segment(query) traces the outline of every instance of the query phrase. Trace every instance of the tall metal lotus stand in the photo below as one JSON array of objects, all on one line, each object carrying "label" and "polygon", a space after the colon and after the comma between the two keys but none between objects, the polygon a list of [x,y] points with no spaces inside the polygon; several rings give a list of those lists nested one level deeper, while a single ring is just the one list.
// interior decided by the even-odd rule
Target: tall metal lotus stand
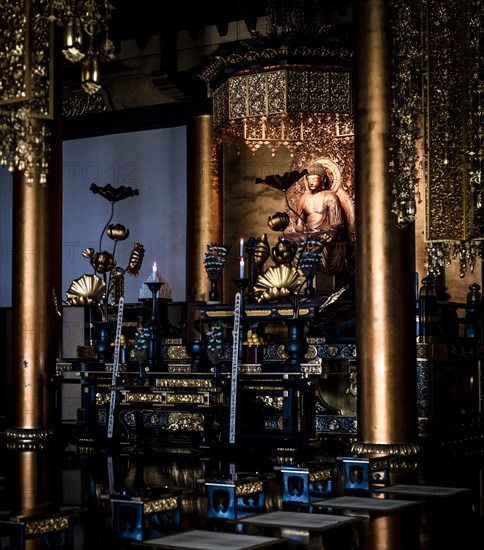
[{"label": "tall metal lotus stand", "polygon": [[152,304],[150,320],[148,324],[149,332],[149,341],[147,357],[147,364],[150,369],[153,367],[161,365],[161,353],[160,340],[161,336],[160,332],[161,326],[158,317],[158,306],[157,295],[161,287],[165,283],[161,282],[157,282],[149,281],[150,282],[145,282],[152,294]]}]

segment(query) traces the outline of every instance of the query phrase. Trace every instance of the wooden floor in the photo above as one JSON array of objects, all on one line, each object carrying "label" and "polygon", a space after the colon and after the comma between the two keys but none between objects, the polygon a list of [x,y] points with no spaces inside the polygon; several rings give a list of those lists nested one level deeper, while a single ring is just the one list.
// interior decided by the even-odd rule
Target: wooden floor
[{"label": "wooden floor", "polygon": [[[336,472],[341,472],[337,455],[329,453],[303,457],[259,452],[257,448],[232,450],[191,447],[165,448],[144,444],[123,447],[85,446],[82,441],[56,443],[35,451],[13,449],[3,442],[0,466],[0,548],[68,548],[78,550],[141,548],[225,549],[272,548],[296,548],[336,550],[484,549],[483,506],[483,483],[484,449],[479,438],[471,445],[456,445],[452,448],[434,448],[422,456],[390,462],[388,482],[369,491],[344,489],[344,478],[336,476],[330,492],[321,499],[310,502],[287,501],[281,469],[287,464],[317,469],[320,464],[334,464]],[[228,506],[216,508],[218,495],[206,483],[214,482],[248,488],[245,480],[255,483],[249,496],[235,511]],[[22,526],[47,519],[43,534],[31,536],[22,542]],[[57,514],[68,518],[68,529],[48,532]],[[176,502],[170,510],[166,502]],[[214,510],[220,510],[220,515],[213,517]]]}]

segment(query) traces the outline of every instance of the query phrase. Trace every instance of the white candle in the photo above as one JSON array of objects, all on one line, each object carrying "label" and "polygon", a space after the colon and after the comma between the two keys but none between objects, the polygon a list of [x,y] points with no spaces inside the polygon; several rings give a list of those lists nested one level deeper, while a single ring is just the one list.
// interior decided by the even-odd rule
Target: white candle
[{"label": "white candle", "polygon": [[240,259],[239,274],[239,278],[242,279],[243,279],[245,275],[244,259],[242,256]]},{"label": "white candle", "polygon": [[242,238],[240,238],[239,255],[239,257],[243,257],[244,253],[244,239]]},{"label": "white candle", "polygon": [[153,282],[157,282],[157,266],[156,262],[154,262],[152,268],[152,280]]}]

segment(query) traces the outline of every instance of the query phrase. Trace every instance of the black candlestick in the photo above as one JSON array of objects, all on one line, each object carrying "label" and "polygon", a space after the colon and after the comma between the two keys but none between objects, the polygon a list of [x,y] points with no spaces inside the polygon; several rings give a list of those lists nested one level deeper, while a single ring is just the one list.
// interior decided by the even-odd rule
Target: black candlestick
[{"label": "black candlestick", "polygon": [[237,278],[239,279],[234,279],[234,281],[238,289],[241,293],[241,298],[243,299],[244,298],[245,290],[247,287],[249,283],[249,279],[247,278]]},{"label": "black candlestick", "polygon": [[147,363],[150,368],[159,365],[161,361],[159,336],[160,329],[160,325],[158,317],[158,308],[157,295],[161,287],[165,283],[161,282],[148,281],[150,282],[145,282],[152,294],[152,307],[150,319],[148,324],[149,332],[149,339]]}]

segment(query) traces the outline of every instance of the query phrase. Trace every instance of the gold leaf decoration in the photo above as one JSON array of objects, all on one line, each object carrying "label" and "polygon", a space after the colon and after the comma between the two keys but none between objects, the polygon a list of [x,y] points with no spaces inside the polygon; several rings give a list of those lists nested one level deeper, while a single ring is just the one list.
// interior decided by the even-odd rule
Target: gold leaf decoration
[{"label": "gold leaf decoration", "polygon": [[145,249],[141,243],[135,243],[129,259],[128,268],[127,266],[126,272],[135,277],[138,276],[141,267],[143,262]]},{"label": "gold leaf decoration", "polygon": [[86,275],[86,274],[72,281],[70,288],[66,293],[67,301],[67,305],[72,306],[83,306],[97,304],[105,297],[105,288],[106,286],[103,280],[97,275]]},{"label": "gold leaf decoration", "polygon": [[257,302],[271,302],[283,300],[296,293],[303,282],[304,278],[294,267],[282,264],[281,265],[269,267],[266,272],[258,277],[254,289]]},{"label": "gold leaf decoration", "polygon": [[255,247],[254,256],[255,264],[260,267],[266,262],[270,255],[270,247],[268,241],[267,234],[264,234],[262,237],[258,238]]},{"label": "gold leaf decoration", "polygon": [[94,248],[90,247],[83,249],[82,256],[85,258],[90,259],[94,256],[95,252]]}]

